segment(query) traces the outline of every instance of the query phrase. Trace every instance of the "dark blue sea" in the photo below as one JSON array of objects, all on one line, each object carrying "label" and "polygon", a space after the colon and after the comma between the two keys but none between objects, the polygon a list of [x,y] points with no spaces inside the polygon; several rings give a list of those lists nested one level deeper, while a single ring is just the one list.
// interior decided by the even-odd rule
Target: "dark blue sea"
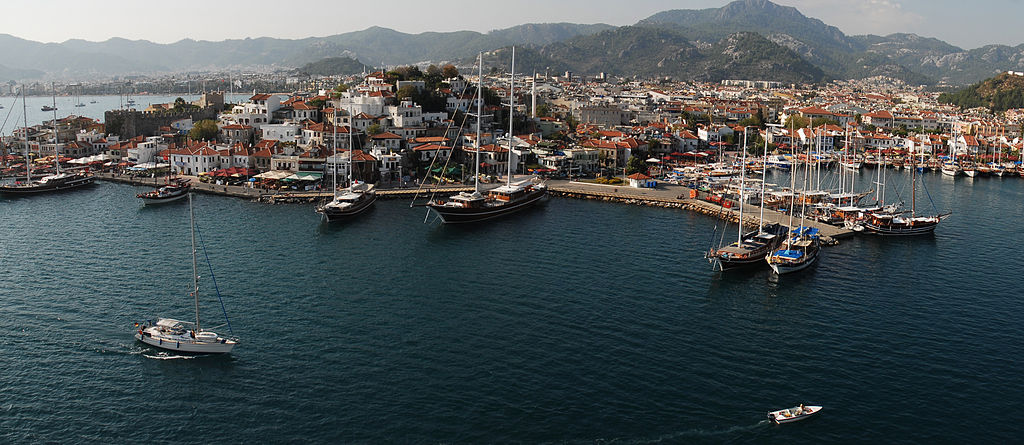
[{"label": "dark blue sea", "polygon": [[[774,279],[768,269],[732,274],[714,273],[702,255],[712,241],[716,220],[676,210],[553,198],[544,205],[509,218],[470,227],[441,226],[405,201],[379,201],[371,212],[349,224],[323,225],[310,205],[268,205],[209,195],[195,196],[195,213],[238,346],[229,356],[179,356],[144,347],[132,338],[133,322],[160,317],[192,318],[187,203],[143,208],[135,197],[143,188],[99,182],[93,189],[29,198],[0,198],[0,443],[528,443],[1012,443],[1024,438],[1024,339],[1021,291],[1024,182],[1019,178],[950,178],[928,173],[918,208],[954,211],[932,237],[895,239],[860,236],[824,250],[819,264],[805,273]],[[815,420],[779,426],[766,423],[765,412],[801,403],[826,406]],[[208,270],[202,270],[202,313],[207,327],[224,323]]]}]

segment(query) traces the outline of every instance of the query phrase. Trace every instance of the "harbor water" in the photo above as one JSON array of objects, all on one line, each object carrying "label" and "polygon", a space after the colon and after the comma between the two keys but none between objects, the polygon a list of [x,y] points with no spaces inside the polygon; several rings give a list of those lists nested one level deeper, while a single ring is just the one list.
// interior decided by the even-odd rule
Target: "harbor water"
[{"label": "harbor water", "polygon": [[[381,201],[360,219],[337,225],[322,224],[310,205],[269,205],[210,195],[195,196],[195,214],[238,346],[229,356],[182,356],[145,347],[133,339],[133,323],[157,317],[193,318],[187,203],[143,208],[134,195],[146,189],[102,182],[87,190],[25,198],[0,198],[0,362],[0,442],[401,443],[600,443],[839,442],[1006,443],[1020,440],[1024,401],[1021,280],[1020,215],[1024,214],[1024,184],[1017,178],[950,178],[928,173],[924,180],[937,209],[955,212],[929,237],[917,238],[856,237],[824,250],[818,265],[798,275],[773,277],[767,268],[741,273],[715,273],[703,257],[718,221],[678,210],[555,198],[516,216],[467,227],[443,226],[403,201]],[[801,403],[825,406],[818,418],[789,425],[769,425],[764,413]],[[203,326],[224,324],[209,272],[201,261]]]},{"label": "harbor water", "polygon": [[[6,136],[12,134],[13,129],[24,127],[24,112],[27,111],[29,125],[36,125],[53,121],[54,111],[42,111],[42,106],[51,106],[56,102],[58,120],[72,115],[88,117],[103,123],[105,111],[132,108],[141,111],[153,104],[173,103],[179,96],[190,103],[200,98],[200,93],[192,94],[183,93],[176,95],[134,95],[130,97],[136,103],[132,105],[127,104],[126,96],[110,95],[78,96],[28,96],[23,107],[21,96],[0,96],[0,123],[3,123],[0,133]],[[225,94],[225,101],[235,103],[247,101],[252,94]],[[77,108],[76,103],[80,103],[84,105]]]}]

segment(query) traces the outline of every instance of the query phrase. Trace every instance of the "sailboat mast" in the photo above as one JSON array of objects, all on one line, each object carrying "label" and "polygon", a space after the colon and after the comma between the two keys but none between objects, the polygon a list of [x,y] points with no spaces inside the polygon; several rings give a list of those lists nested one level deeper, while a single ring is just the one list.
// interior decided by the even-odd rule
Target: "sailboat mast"
[{"label": "sailboat mast", "polygon": [[197,268],[197,257],[194,215],[194,211],[192,205],[192,196],[189,192],[189,210],[191,235],[192,255],[193,277],[194,284],[193,293],[195,308],[195,332],[200,332],[199,302],[198,296],[199,284],[199,278]]},{"label": "sailboat mast", "polygon": [[349,158],[348,185],[351,191],[353,184],[353,172],[354,168],[353,157],[354,152],[353,135],[353,130],[352,126],[354,121],[353,122],[352,107],[350,103],[348,111],[349,117],[348,135],[349,145]]},{"label": "sailboat mast", "polygon": [[[791,181],[791,204],[789,210],[789,215],[788,230],[792,231],[793,214],[794,212],[796,192],[795,187],[795,179],[797,168],[791,167],[790,171]],[[791,121],[791,131],[789,135],[791,150],[794,155],[794,159],[797,159],[795,155],[797,154],[795,140],[795,124]],[[791,245],[792,240],[792,236],[787,236],[787,251]]]},{"label": "sailboat mast", "polygon": [[765,124],[764,149],[764,156],[762,162],[762,177],[760,194],[759,225],[758,233],[763,233],[764,211],[765,192],[766,174],[768,166],[767,164],[768,156],[768,137],[771,130],[771,124]]},{"label": "sailboat mast", "polygon": [[[851,156],[850,151],[851,136],[849,124],[847,124],[846,133],[846,140],[845,142],[848,162],[850,162],[852,167],[856,167],[856,150]],[[855,183],[857,168],[851,168],[851,175],[849,188],[851,196],[850,206],[855,206],[855,198],[856,192],[855,187]]]},{"label": "sailboat mast", "polygon": [[806,210],[808,198],[807,191],[811,186],[813,181],[812,177],[813,173],[811,169],[811,151],[813,144],[808,144],[806,161],[805,166],[805,173],[803,179],[803,193],[801,211],[801,219],[800,226],[802,235],[805,221]]},{"label": "sailboat mast", "polygon": [[513,45],[512,50],[512,58],[510,70],[510,88],[509,99],[510,109],[509,113],[508,156],[508,172],[507,185],[511,186],[512,170],[512,156],[514,109],[514,73],[515,53],[515,49]]},{"label": "sailboat mast", "polygon": [[336,200],[337,198],[337,166],[339,158],[337,156],[337,136],[336,129],[338,108],[335,108],[334,113],[334,117],[331,122],[332,128],[332,146],[333,168],[332,174],[333,190],[333,195]]},{"label": "sailboat mast", "polygon": [[57,109],[55,99],[55,83],[51,83],[52,92],[53,108],[53,120],[54,142],[55,166],[55,170],[56,174],[60,175],[60,167],[59,152],[58,148],[59,144],[59,140],[57,120]]},{"label": "sailboat mast", "polygon": [[28,139],[27,105],[27,100],[25,88],[25,84],[22,85],[23,105],[24,129],[23,135],[24,139],[25,153],[26,177],[26,182],[31,184],[31,169],[32,163],[30,155],[30,149]]},{"label": "sailboat mast", "polygon": [[738,233],[738,238],[737,245],[741,247],[742,246],[743,224],[743,211],[744,199],[745,177],[746,156],[747,134],[747,130],[744,126],[743,143],[742,148],[743,152],[741,160],[741,177],[739,199]]},{"label": "sailboat mast", "polygon": [[478,56],[478,79],[477,102],[476,138],[475,169],[474,184],[477,194],[480,190],[480,171],[479,173],[480,163],[481,135],[482,105],[483,100],[482,95],[482,84],[483,80],[482,75],[482,52],[480,52]]},{"label": "sailboat mast", "polygon": [[913,162],[913,154],[912,152],[910,157],[911,161],[912,181],[912,202],[911,217],[914,218],[916,211],[916,169],[917,171],[916,163]]}]

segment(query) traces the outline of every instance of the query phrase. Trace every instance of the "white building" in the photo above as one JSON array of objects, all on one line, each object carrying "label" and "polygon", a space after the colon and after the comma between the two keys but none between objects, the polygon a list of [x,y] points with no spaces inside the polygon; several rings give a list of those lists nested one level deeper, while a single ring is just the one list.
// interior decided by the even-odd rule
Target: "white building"
[{"label": "white building", "polygon": [[385,99],[382,95],[364,96],[353,96],[347,91],[343,96],[332,101],[334,108],[345,110],[351,110],[353,114],[357,114],[364,113],[375,116],[379,116],[385,114]]},{"label": "white building", "polygon": [[126,150],[126,161],[134,163],[142,163],[153,162],[155,156],[160,150],[157,143],[163,139],[156,136],[152,136],[147,138],[145,142],[141,142]]},{"label": "white building", "polygon": [[423,125],[423,116],[422,107],[409,100],[403,100],[399,105],[387,107],[387,113],[390,117],[395,127],[418,127]]},{"label": "white building", "polygon": [[281,108],[281,100],[280,96],[269,94],[254,94],[248,103],[237,105],[233,108],[231,118],[238,124],[251,126],[255,128],[259,128],[263,125],[270,123],[274,112]]},{"label": "white building", "polygon": [[266,124],[261,127],[262,135],[262,139],[267,139],[276,140],[284,142],[300,142],[302,139],[302,129],[297,123],[286,123],[282,124]]}]

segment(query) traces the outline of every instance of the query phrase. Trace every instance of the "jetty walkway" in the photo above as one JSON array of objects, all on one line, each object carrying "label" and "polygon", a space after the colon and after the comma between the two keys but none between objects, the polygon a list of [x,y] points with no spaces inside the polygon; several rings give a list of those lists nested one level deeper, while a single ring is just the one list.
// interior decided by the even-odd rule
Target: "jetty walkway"
[{"label": "jetty walkway", "polygon": [[[657,188],[635,188],[627,186],[617,186],[560,180],[548,181],[550,194],[554,196],[582,199],[590,199],[631,204],[685,209],[734,222],[739,220],[739,208],[734,201],[733,208],[723,208],[721,205],[690,197],[691,188],[676,185],[659,183]],[[804,225],[818,229],[820,234],[826,243],[856,235],[854,231],[811,220],[805,220]],[[743,205],[743,224],[748,227],[758,227],[760,223],[760,206]],[[788,226],[790,219],[788,214],[764,208],[764,223],[769,224],[775,223]]]},{"label": "jetty walkway", "polygon": [[[734,208],[724,208],[720,205],[698,199],[690,198],[691,189],[683,186],[659,183],[656,188],[635,188],[627,186],[615,186],[563,180],[548,180],[549,191],[552,196],[682,209],[692,211],[737,223],[739,216],[738,206],[734,204]],[[200,182],[197,176],[181,176],[192,180],[193,191],[242,198],[271,203],[311,203],[332,195],[331,191],[285,191],[264,189],[256,187],[222,185]],[[461,185],[446,185],[421,188],[387,188],[377,189],[378,199],[410,199],[417,195],[425,200],[435,193],[437,197],[444,197],[464,191],[472,191],[473,187]],[[97,178],[102,180],[155,187],[164,184],[164,177],[155,178],[104,173],[97,173]],[[853,236],[854,231],[811,220],[805,220],[805,226],[817,228],[826,243]],[[757,227],[759,223],[760,207],[744,205],[743,224],[748,227]],[[789,224],[789,215],[765,208],[764,213],[765,223]]]}]

